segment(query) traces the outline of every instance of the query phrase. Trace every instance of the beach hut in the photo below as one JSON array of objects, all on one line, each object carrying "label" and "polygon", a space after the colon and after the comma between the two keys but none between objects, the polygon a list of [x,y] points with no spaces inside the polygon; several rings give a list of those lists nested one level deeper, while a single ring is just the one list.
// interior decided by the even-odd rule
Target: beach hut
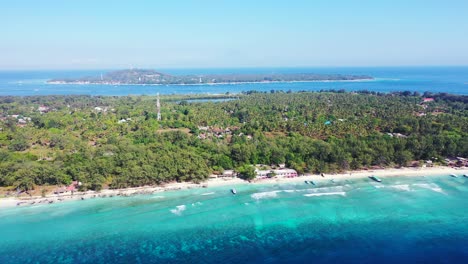
[{"label": "beach hut", "polygon": [[219,176],[224,177],[234,177],[236,176],[236,172],[235,174],[234,170],[224,170],[222,174],[222,175]]}]

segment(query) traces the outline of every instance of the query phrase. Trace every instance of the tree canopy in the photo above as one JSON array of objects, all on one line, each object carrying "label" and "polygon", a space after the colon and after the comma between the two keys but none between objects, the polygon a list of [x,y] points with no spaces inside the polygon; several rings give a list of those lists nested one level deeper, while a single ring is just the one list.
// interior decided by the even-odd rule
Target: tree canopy
[{"label": "tree canopy", "polygon": [[422,95],[411,93],[383,94],[365,91],[350,94],[341,91],[286,93],[279,91],[264,93],[251,91],[240,95],[230,96],[225,102],[193,101],[187,96],[161,96],[161,120],[157,121],[156,96],[56,96],[0,97],[0,186],[9,186],[27,190],[39,185],[56,184],[67,184],[74,180],[83,182],[83,189],[118,188],[163,183],[173,181],[202,181],[215,171],[235,168],[247,179],[251,178],[251,164],[285,164],[301,173],[321,173],[375,166],[404,166],[415,160],[441,160],[445,157],[468,156],[468,124],[467,97],[444,94],[423,94],[432,97],[433,101],[424,102]]}]

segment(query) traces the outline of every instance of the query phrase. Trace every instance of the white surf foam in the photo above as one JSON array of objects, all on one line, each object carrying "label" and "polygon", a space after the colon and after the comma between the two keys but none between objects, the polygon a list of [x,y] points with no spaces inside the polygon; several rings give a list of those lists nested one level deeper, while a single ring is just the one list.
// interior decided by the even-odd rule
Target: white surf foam
[{"label": "white surf foam", "polygon": [[418,187],[432,190],[432,191],[445,194],[445,193],[441,187],[434,183],[422,183],[420,184],[414,184],[414,186],[418,186]]},{"label": "white surf foam", "polygon": [[172,209],[170,210],[171,212],[172,213],[180,216],[182,213],[182,212],[186,210],[186,206],[184,205],[179,205],[178,207],[177,205],[175,209]]},{"label": "white surf foam", "polygon": [[337,195],[346,196],[346,193],[343,186],[332,186],[330,187],[325,187],[317,188],[307,189],[308,194],[306,194],[303,196],[309,197],[318,196]]},{"label": "white surf foam", "polygon": [[269,192],[265,192],[255,193],[251,195],[251,197],[257,200],[268,198],[273,198],[277,197],[277,193],[282,192],[280,191],[271,191]]},{"label": "white surf foam", "polygon": [[315,193],[335,192],[343,192],[343,186],[330,186],[332,187],[327,187],[315,188],[305,189],[305,191]]},{"label": "white surf foam", "polygon": [[346,196],[346,192],[327,192],[325,193],[315,193],[305,194],[303,195],[307,197],[322,196],[337,195]]},{"label": "white surf foam", "polygon": [[211,195],[216,193],[214,192],[210,192],[206,193],[202,193],[201,195],[205,196],[206,195]]},{"label": "white surf foam", "polygon": [[390,185],[389,187],[400,190],[407,191],[411,191],[411,189],[409,185],[407,184],[401,184],[399,185]]}]

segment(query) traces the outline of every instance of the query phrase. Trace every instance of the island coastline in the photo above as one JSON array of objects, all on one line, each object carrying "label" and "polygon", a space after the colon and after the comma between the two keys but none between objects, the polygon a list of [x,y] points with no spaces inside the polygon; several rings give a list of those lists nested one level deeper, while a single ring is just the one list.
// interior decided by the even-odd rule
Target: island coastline
[{"label": "island coastline", "polygon": [[0,209],[6,208],[30,206],[42,204],[51,204],[61,202],[120,196],[124,197],[129,196],[160,193],[167,191],[188,190],[186,189],[219,187],[226,186],[226,188],[238,185],[249,184],[292,184],[307,181],[312,181],[347,180],[368,178],[370,176],[376,176],[384,179],[388,177],[411,177],[434,176],[439,176],[455,174],[462,178],[464,174],[468,174],[468,168],[456,168],[444,166],[433,166],[435,167],[416,168],[412,167],[349,171],[341,173],[320,175],[318,174],[308,174],[292,178],[279,178],[257,179],[249,182],[241,179],[232,177],[226,178],[215,178],[199,183],[188,182],[170,183],[158,186],[147,186],[119,189],[106,189],[99,191],[92,191],[57,194],[48,194],[43,197],[39,196],[25,197],[20,198],[16,197],[0,198]]},{"label": "island coastline", "polygon": [[75,82],[53,81],[46,81],[45,84],[56,85],[95,85],[118,86],[203,86],[208,85],[212,86],[219,85],[234,85],[257,84],[273,84],[296,83],[323,83],[334,82],[338,83],[357,82],[371,82],[379,80],[374,78],[368,79],[362,78],[364,79],[342,80],[326,80],[294,81],[273,81],[251,82],[228,82],[206,83],[192,83],[194,84],[186,83],[188,84],[180,83],[157,84],[151,83],[146,84],[138,83],[117,83],[95,82]]},{"label": "island coastline", "polygon": [[182,75],[174,75],[163,73],[149,69],[128,69],[126,70],[119,70],[106,73],[99,76],[92,76],[77,78],[58,78],[49,80],[45,83],[52,84],[77,84],[100,85],[205,85],[228,84],[245,84],[268,83],[280,83],[330,81],[354,81],[373,80],[373,77],[366,75],[321,74],[307,73],[292,73],[286,74],[282,73],[262,74],[248,73],[250,74],[222,74]]}]

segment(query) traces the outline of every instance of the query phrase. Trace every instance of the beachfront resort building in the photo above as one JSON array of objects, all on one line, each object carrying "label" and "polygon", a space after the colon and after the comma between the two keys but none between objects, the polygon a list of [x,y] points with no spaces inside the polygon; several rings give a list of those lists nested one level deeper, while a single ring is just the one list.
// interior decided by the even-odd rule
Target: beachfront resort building
[{"label": "beachfront resort building", "polygon": [[233,170],[225,170],[221,173],[212,174],[208,177],[213,178],[232,178],[237,177],[238,173]]},{"label": "beachfront resort building", "polygon": [[220,177],[236,177],[237,175],[237,173],[233,170],[224,170],[222,174],[221,173]]},{"label": "beachfront resort building", "polygon": [[296,177],[298,176],[297,171],[296,171],[293,169],[285,169],[265,170],[261,170],[257,169],[255,171],[256,173],[256,177],[259,178],[269,178],[274,177],[287,178]]}]

